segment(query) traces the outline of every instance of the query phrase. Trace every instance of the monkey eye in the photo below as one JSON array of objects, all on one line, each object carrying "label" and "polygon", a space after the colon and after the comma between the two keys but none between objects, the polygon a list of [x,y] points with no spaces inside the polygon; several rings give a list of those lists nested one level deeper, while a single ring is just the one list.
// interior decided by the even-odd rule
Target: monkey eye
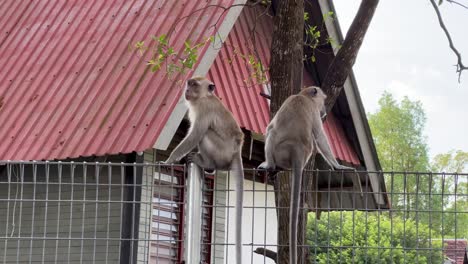
[{"label": "monkey eye", "polygon": [[194,80],[188,80],[188,82],[187,82],[189,86],[195,86],[195,84],[196,84]]},{"label": "monkey eye", "polygon": [[215,85],[213,84],[209,84],[208,89],[209,92],[213,92],[215,89]]}]

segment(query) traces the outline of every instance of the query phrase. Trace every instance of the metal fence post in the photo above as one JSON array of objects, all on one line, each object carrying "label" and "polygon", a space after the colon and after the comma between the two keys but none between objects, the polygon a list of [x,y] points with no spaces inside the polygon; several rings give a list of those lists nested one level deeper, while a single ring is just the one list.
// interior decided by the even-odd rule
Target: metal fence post
[{"label": "metal fence post", "polygon": [[201,241],[202,217],[202,177],[200,168],[196,165],[190,162],[189,166],[187,186],[187,196],[186,221],[186,230],[187,234],[185,244],[185,263],[191,263],[196,264],[200,263]]}]

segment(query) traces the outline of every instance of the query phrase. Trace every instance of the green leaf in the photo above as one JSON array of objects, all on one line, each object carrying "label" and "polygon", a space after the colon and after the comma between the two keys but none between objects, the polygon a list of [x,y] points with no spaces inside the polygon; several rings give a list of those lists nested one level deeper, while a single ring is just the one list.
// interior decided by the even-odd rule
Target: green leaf
[{"label": "green leaf", "polygon": [[152,72],[156,72],[157,71],[161,68],[161,64],[157,64],[153,66],[152,65],[151,70]]},{"label": "green leaf", "polygon": [[167,40],[167,36],[164,34],[162,34],[159,38],[158,40],[161,44],[166,45],[168,44]]}]

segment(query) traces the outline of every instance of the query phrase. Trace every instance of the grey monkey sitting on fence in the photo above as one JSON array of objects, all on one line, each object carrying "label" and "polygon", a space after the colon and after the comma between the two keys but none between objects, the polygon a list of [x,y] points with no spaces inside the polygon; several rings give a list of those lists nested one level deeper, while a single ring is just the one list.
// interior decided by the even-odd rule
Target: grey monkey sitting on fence
[{"label": "grey monkey sitting on fence", "polygon": [[339,164],[332,153],[329,143],[324,131],[321,118],[324,107],[324,103],[326,96],[320,88],[316,87],[306,87],[299,94],[290,96],[282,105],[268,126],[265,143],[265,155],[266,161],[262,163],[259,167],[261,169],[273,170],[278,169],[292,169],[292,177],[291,190],[292,196],[290,206],[290,224],[289,228],[290,234],[289,240],[290,256],[290,263],[297,263],[297,229],[301,187],[302,175],[304,167],[311,156],[314,150],[316,150],[321,153],[325,160],[333,169],[342,170],[354,170],[354,168],[344,166]]},{"label": "grey monkey sitting on fence", "polygon": [[187,160],[196,164],[205,169],[212,170],[218,169],[223,170],[232,170],[235,179],[237,196],[235,208],[236,212],[235,217],[235,232],[236,264],[242,264],[242,252],[241,244],[243,192],[243,184],[244,176],[241,152],[242,148],[244,135],[232,114],[221,102],[214,94],[215,85],[210,81],[203,77],[195,77],[187,81],[185,93],[185,98],[189,107],[189,117],[191,124],[188,134],[178,146],[173,151],[165,163],[172,163],[179,160],[193,149],[198,146],[198,153],[190,153]]}]

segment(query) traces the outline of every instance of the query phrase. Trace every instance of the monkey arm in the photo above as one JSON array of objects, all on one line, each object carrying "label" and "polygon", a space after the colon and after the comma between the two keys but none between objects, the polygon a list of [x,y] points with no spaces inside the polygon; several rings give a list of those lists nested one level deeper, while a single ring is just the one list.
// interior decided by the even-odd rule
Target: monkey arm
[{"label": "monkey arm", "polygon": [[314,121],[315,125],[316,124],[313,128],[313,137],[315,138],[317,146],[319,151],[322,155],[327,163],[334,169],[341,170],[354,170],[354,168],[349,167],[341,165],[338,163],[332,152],[327,138],[324,132],[323,123],[322,125],[321,119],[319,115],[317,115]]},{"label": "monkey arm", "polygon": [[179,160],[197,146],[203,137],[206,133],[209,127],[210,121],[201,119],[197,122],[194,122],[191,127],[188,134],[176,148],[172,152],[168,159],[164,163],[172,163]]}]

